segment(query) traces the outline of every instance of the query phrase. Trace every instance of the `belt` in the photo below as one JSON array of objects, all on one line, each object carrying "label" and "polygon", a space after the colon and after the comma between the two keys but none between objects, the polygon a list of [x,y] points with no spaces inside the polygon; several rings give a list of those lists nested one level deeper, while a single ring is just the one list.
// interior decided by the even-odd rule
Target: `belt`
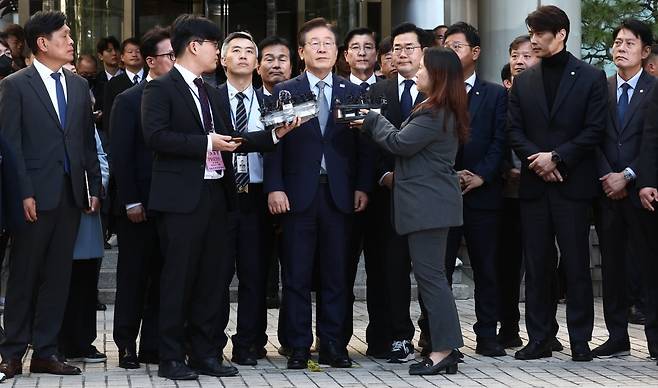
[{"label": "belt", "polygon": [[327,184],[328,182],[328,175],[326,174],[321,174],[319,179],[319,183],[322,184]]}]

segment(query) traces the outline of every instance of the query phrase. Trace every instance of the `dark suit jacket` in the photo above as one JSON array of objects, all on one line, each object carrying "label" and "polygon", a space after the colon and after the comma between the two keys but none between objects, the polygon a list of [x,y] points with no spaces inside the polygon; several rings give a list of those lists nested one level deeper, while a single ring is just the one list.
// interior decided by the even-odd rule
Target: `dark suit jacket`
[{"label": "dark suit jacket", "polygon": [[91,195],[100,197],[101,177],[96,148],[94,128],[88,83],[82,78],[64,69],[67,97],[66,128],[62,127],[45,85],[38,72],[33,65],[9,76],[0,83],[0,134],[16,157],[16,168],[21,200],[33,196],[37,204],[37,209],[45,211],[55,209],[60,203],[64,170],[64,158],[67,153],[70,162],[72,190],[76,205],[81,208],[85,208],[86,198],[84,172],[87,171]]},{"label": "dark suit jacket", "polygon": [[[387,109],[383,112],[387,120],[397,128],[400,128],[402,121],[398,88],[397,75],[393,78],[379,81],[370,87],[369,91],[369,95],[375,98],[383,96],[387,99]],[[394,171],[395,165],[395,157],[387,151],[377,146],[376,152],[375,167],[375,178],[377,182],[381,178],[383,174],[389,171]],[[425,98],[424,94],[419,92],[414,102],[414,106],[422,102]]]},{"label": "dark suit jacket", "polygon": [[[601,71],[569,54],[569,59],[560,83],[552,109],[549,113],[543,84],[541,64],[534,66],[521,73],[515,80],[510,93],[507,134],[511,145],[523,163],[521,175],[519,194],[520,198],[536,198],[542,196],[548,185],[557,185],[564,196],[573,199],[590,199],[598,195],[599,189],[595,150],[602,140],[605,129],[607,90],[605,74]],[[549,152],[556,149],[563,162],[560,171],[564,179],[563,183],[548,183],[528,168],[528,156],[538,152]]]},{"label": "dark suit jacket", "polygon": [[[282,191],[286,192],[293,212],[304,211],[311,203],[318,187],[321,160],[324,152],[330,189],[334,202],[339,210],[344,213],[353,213],[355,190],[369,192],[373,186],[373,144],[357,131],[344,124],[336,124],[330,114],[323,137],[317,117],[312,119],[284,137],[276,151],[264,156],[264,188],[266,192]],[[348,95],[360,95],[360,88],[345,79],[334,74],[332,89],[332,107],[337,98],[344,102]],[[275,97],[282,90],[288,90],[293,95],[306,94],[311,91],[306,72],[299,76],[276,85],[274,92]]]},{"label": "dark suit jacket", "polygon": [[[230,101],[228,93],[228,88],[226,82],[225,82],[220,85],[217,88],[219,95],[220,110],[222,115],[222,119],[224,122],[226,127],[233,129],[233,123],[231,119],[231,114]],[[264,106],[263,105],[265,96],[263,95],[262,87],[258,89],[254,88],[255,94],[260,107]]]},{"label": "dark suit jacket", "polygon": [[18,174],[16,158],[14,152],[9,148],[9,144],[0,136],[0,229],[5,228],[14,231],[25,225],[23,211],[22,198],[20,194]]},{"label": "dark suit jacket", "polygon": [[[188,213],[193,211],[199,202],[204,181],[207,138],[200,116],[187,84],[178,70],[174,67],[169,73],[149,82],[144,88],[142,104],[142,128],[147,146],[154,151],[151,188],[149,198],[149,208],[156,211],[179,213]],[[262,131],[240,134],[246,141],[235,151],[244,153],[267,151],[274,149],[271,131]],[[229,209],[234,209],[236,202],[236,190],[230,152],[221,152],[225,167],[224,177],[220,180],[224,187]],[[220,118],[219,93],[215,88],[207,86],[215,127],[215,132],[226,135],[238,135],[228,129]]]},{"label": "dark suit jacket", "polygon": [[468,142],[461,147],[456,160],[455,169],[458,171],[466,169],[482,177],[485,183],[480,187],[471,191],[464,196],[464,204],[470,208],[481,209],[498,209],[502,204],[502,180],[500,174],[500,166],[504,157],[505,147],[505,133],[507,113],[507,95],[504,87],[484,80],[478,76],[469,94],[470,135]]},{"label": "dark suit jacket", "polygon": [[104,106],[103,117],[103,128],[105,128],[108,138],[111,137],[111,131],[110,120],[112,113],[113,106],[116,96],[128,89],[134,86],[133,81],[129,79],[127,74],[124,71],[123,73],[114,77],[108,81],[104,89],[104,95],[103,102]]},{"label": "dark suit jacket", "polygon": [[658,87],[654,87],[647,99],[646,114],[638,164],[639,173],[637,170],[638,177],[636,187],[641,188],[647,187],[658,188]]},{"label": "dark suit jacket", "polygon": [[141,105],[143,92],[147,82],[143,81],[138,85],[131,88],[118,95],[115,100],[110,121],[110,129],[112,133],[111,146],[111,152],[113,156],[113,172],[116,184],[117,192],[116,205],[113,209],[115,215],[125,215],[125,205],[133,203],[141,203],[148,209],[149,195],[153,162],[152,151],[145,146],[141,123]]},{"label": "dark suit jacket", "polygon": [[[656,83],[656,78],[643,71],[639,78],[631,99],[623,122],[619,121],[617,110],[617,85],[616,74],[608,79],[608,111],[606,117],[606,129],[604,139],[598,150],[598,173],[600,177],[611,172],[621,172],[628,166],[637,174],[639,174],[639,156],[647,106],[650,100],[650,95]],[[631,182],[627,187],[629,196],[635,205],[640,205],[635,182]],[[600,195],[604,195],[600,184]]]}]

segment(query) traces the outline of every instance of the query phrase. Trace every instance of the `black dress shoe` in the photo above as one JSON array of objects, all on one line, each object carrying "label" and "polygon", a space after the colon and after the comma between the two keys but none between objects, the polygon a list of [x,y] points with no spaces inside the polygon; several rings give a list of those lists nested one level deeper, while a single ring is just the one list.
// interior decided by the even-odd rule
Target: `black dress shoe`
[{"label": "black dress shoe", "polygon": [[107,361],[106,355],[100,352],[92,345],[87,352],[76,354],[67,354],[65,357],[66,360],[72,362],[98,363]]},{"label": "black dress shoe", "polygon": [[458,365],[461,361],[460,352],[453,350],[449,355],[436,364],[429,358],[425,358],[420,362],[409,367],[409,375],[435,375],[444,372],[447,374],[456,374],[458,370]]},{"label": "black dress shoe", "polygon": [[6,378],[12,378],[17,375],[22,375],[22,364],[21,360],[15,359],[7,360],[3,360],[0,364],[0,373],[4,374]]},{"label": "black dress shoe", "polygon": [[550,341],[551,350],[557,352],[563,351],[564,349],[563,345],[562,344],[557,338],[558,337],[553,337]]},{"label": "black dress shoe", "polygon": [[150,351],[140,350],[139,355],[137,360],[142,363],[149,364],[159,364],[159,355],[158,351]]},{"label": "black dress shoe", "polygon": [[348,353],[346,349],[338,346],[335,342],[331,341],[327,341],[327,343],[322,342],[322,348],[319,354],[318,363],[321,364],[325,364],[335,368],[352,368],[352,362],[348,355]]},{"label": "black dress shoe", "polygon": [[617,340],[609,339],[599,346],[592,350],[592,356],[599,358],[609,358],[619,356],[623,356],[630,355],[630,343],[628,338]]},{"label": "black dress shoe", "polygon": [[198,379],[198,374],[187,366],[184,362],[178,361],[162,361],[159,363],[158,376],[160,377],[167,378],[173,380],[194,380]]},{"label": "black dress shoe", "polygon": [[56,354],[45,358],[32,358],[30,365],[30,373],[45,373],[59,375],[80,375],[82,371],[78,368],[65,363]]},{"label": "black dress shoe", "polygon": [[267,354],[267,351],[264,346],[254,350],[256,355],[257,359],[262,359],[266,358]]},{"label": "black dress shoe", "polygon": [[278,353],[283,356],[288,358],[291,357],[292,353],[292,348],[282,345],[278,348]]},{"label": "black dress shoe", "polygon": [[551,340],[546,341],[531,341],[524,347],[515,353],[514,358],[521,360],[531,360],[549,357],[553,356],[552,355]]},{"label": "black dress shoe", "polygon": [[134,349],[126,348],[119,350],[119,367],[126,369],[136,369],[140,368],[140,364],[137,357]]},{"label": "black dress shoe", "polygon": [[309,349],[303,348],[292,348],[290,356],[287,363],[287,369],[306,369],[308,365],[308,361],[310,358],[310,353]]},{"label": "black dress shoe", "polygon": [[497,340],[493,338],[477,338],[476,353],[487,357],[499,357],[507,355],[503,346],[497,342]]},{"label": "black dress shoe", "polygon": [[510,335],[499,333],[496,338],[497,342],[505,349],[519,347],[523,345],[523,342],[521,338],[518,333]]},{"label": "black dress shoe", "polygon": [[648,342],[648,345],[649,357],[654,360],[658,360],[658,342]]},{"label": "black dress shoe", "polygon": [[593,361],[593,355],[591,351],[587,342],[571,342],[572,358],[573,361],[582,362]]},{"label": "black dress shoe", "polygon": [[238,348],[234,348],[232,357],[231,361],[239,365],[248,366],[253,366],[257,365],[257,354],[250,349]]},{"label": "black dress shoe", "polygon": [[238,374],[238,369],[233,366],[229,365],[223,365],[222,360],[216,357],[212,357],[200,360],[189,359],[189,366],[195,371],[200,374],[218,377],[229,377],[234,376]]}]

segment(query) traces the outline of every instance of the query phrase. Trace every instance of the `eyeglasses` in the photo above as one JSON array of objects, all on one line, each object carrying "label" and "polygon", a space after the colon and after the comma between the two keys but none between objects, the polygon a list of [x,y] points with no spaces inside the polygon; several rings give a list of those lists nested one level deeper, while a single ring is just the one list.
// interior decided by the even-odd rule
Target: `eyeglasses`
[{"label": "eyeglasses", "polygon": [[422,47],[423,46],[417,45],[419,46],[403,46],[405,47],[399,46],[394,46],[392,50],[392,51],[394,55],[399,55],[403,50],[406,55],[412,55],[415,50]]},{"label": "eyeglasses", "polygon": [[210,43],[217,49],[219,48],[219,43],[218,41],[210,40],[195,40],[195,42],[202,44],[202,45],[207,42]]},{"label": "eyeglasses", "polygon": [[348,48],[348,51],[354,54],[357,54],[363,51],[367,54],[375,51],[375,47],[371,45],[360,46],[358,45],[353,45]]},{"label": "eyeglasses", "polygon": [[157,57],[166,56],[169,60],[174,61],[175,59],[175,55],[174,51],[172,51],[165,53],[161,54],[157,54],[153,56],[157,58]]},{"label": "eyeglasses", "polygon": [[469,44],[458,42],[450,42],[452,43],[448,43],[444,44],[444,48],[449,48],[453,50],[454,51],[459,51],[464,47],[473,47]]},{"label": "eyeglasses", "polygon": [[322,42],[313,40],[315,41],[306,42],[305,44],[309,46],[314,51],[319,51],[321,47],[323,47],[327,49],[331,49],[336,46],[335,42],[331,41],[326,41]]}]

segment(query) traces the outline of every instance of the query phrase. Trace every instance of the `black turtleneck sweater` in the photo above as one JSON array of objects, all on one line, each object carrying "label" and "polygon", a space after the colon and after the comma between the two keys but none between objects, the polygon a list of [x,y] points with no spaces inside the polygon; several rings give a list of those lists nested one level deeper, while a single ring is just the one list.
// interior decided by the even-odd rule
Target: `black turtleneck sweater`
[{"label": "black turtleneck sweater", "polygon": [[565,47],[563,50],[553,56],[542,59],[541,64],[544,88],[549,111],[551,110],[564,72],[569,59],[569,54]]}]

